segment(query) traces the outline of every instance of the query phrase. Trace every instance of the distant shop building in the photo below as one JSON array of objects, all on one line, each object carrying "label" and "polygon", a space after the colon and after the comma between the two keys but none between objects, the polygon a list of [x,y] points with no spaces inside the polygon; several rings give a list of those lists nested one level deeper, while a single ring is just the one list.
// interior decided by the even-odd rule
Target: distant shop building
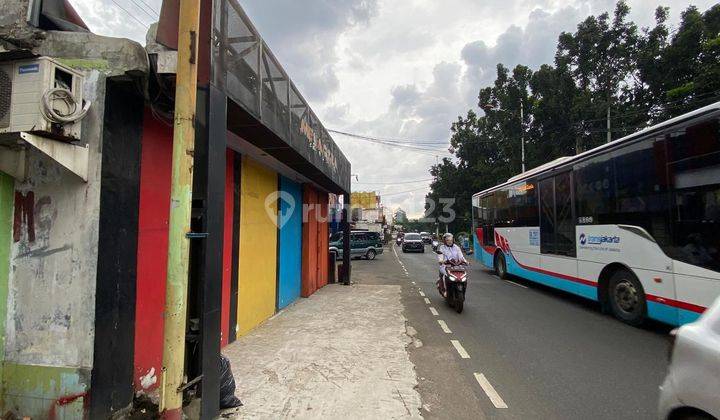
[{"label": "distant shop building", "polygon": [[[90,105],[77,124],[77,138],[68,137],[63,123],[52,123],[47,130],[11,129],[0,114],[0,384],[0,411],[35,418],[105,418],[131,408],[134,395],[143,395],[156,403],[161,385],[173,134],[172,113],[174,98],[173,56],[177,45],[178,3],[170,0],[163,3],[159,24],[151,29],[147,50],[135,42],[92,35],[67,1],[17,1],[0,3],[0,84],[24,79],[43,56],[83,80],[76,97],[79,106]],[[328,283],[328,249],[330,202],[350,202],[350,165],[235,0],[214,2],[202,2],[197,105],[192,230],[198,234],[191,247],[185,375],[203,386],[202,417],[217,415],[218,356],[221,346],[231,343],[301,296],[308,296]],[[10,115],[18,98],[0,91],[0,111]],[[340,227],[349,233],[347,222]]]}]

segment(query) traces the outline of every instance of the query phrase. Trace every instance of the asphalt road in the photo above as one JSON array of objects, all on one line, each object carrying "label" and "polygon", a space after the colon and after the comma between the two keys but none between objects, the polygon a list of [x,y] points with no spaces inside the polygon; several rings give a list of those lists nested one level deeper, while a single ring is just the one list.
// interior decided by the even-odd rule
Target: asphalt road
[{"label": "asphalt road", "polygon": [[598,304],[522,280],[502,281],[470,258],[469,284],[463,314],[458,314],[443,301],[434,286],[437,275],[437,261],[429,246],[424,254],[404,254],[393,245],[374,261],[354,261],[354,277],[368,281],[402,285],[405,314],[412,332],[417,331],[410,353],[419,377],[419,388],[424,404],[423,415],[427,418],[556,419],[655,419],[658,388],[664,377],[667,363],[667,326],[656,324],[641,329],[628,326],[600,312]]}]

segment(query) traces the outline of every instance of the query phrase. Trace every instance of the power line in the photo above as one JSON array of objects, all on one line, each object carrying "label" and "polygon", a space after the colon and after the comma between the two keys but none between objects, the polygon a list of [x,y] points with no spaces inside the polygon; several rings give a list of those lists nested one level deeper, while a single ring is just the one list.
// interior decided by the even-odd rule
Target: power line
[{"label": "power line", "polygon": [[154,15],[150,13],[144,8],[134,0],[129,0],[135,7],[141,11],[151,19],[153,20],[158,19],[159,15],[158,17],[157,14]]},{"label": "power line", "polygon": [[117,2],[115,0],[111,0],[113,4],[119,8],[132,18],[138,23],[147,29],[149,29],[149,26],[140,20]]},{"label": "power line", "polygon": [[147,6],[147,8],[154,12],[159,18],[160,12],[158,12],[158,11],[143,0],[139,0],[140,2],[146,6]]},{"label": "power line", "polygon": [[416,189],[399,192],[390,193],[382,194],[380,195],[383,197],[398,195],[405,194],[418,191],[425,190],[428,188],[426,187],[421,187],[423,188],[418,188]]},{"label": "power line", "polygon": [[376,137],[352,133],[329,129],[327,131],[363,140],[393,144],[417,146],[449,146],[449,141],[419,141],[407,139],[400,139]]},{"label": "power line", "polygon": [[417,147],[409,145],[390,143],[379,141],[364,139],[360,139],[371,143],[396,149],[433,156],[445,154],[450,154],[448,150],[439,149],[424,147]]},{"label": "power line", "polygon": [[412,181],[394,182],[356,182],[353,184],[374,185],[389,185],[387,184],[394,185],[409,184],[416,183],[432,181],[435,179],[433,178],[427,178],[429,179],[416,180]]}]

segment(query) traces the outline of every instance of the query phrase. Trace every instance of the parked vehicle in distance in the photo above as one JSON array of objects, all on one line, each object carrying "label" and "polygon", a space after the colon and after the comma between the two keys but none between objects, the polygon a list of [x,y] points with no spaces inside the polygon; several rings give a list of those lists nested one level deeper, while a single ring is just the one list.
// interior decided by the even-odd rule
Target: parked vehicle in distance
[{"label": "parked vehicle in distance", "polygon": [[720,297],[696,322],[682,326],[674,331],[674,339],[671,345],[668,373],[663,384],[660,388],[659,418],[663,420],[689,419],[698,420],[708,420],[720,418]]},{"label": "parked vehicle in distance", "polygon": [[420,233],[423,243],[426,244],[430,244],[432,241],[432,234],[428,232],[422,232]]},{"label": "parked vehicle in distance", "polygon": [[406,233],[403,239],[402,246],[402,252],[404,253],[412,251],[416,252],[420,252],[424,253],[425,249],[423,240],[420,234],[416,233]]},{"label": "parked vehicle in distance", "polygon": [[[363,257],[369,260],[374,260],[376,256],[383,253],[383,246],[381,234],[377,232],[359,231],[353,231],[350,235],[350,243],[351,257]],[[338,259],[343,258],[343,232],[337,232],[330,237],[329,244],[329,252],[334,253]]]}]

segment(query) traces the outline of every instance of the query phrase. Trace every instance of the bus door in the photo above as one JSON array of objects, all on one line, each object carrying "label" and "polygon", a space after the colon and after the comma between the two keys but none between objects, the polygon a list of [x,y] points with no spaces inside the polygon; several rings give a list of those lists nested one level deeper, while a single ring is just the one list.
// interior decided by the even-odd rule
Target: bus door
[{"label": "bus door", "polygon": [[495,210],[491,204],[494,196],[492,193],[491,195],[480,198],[479,209],[480,215],[478,223],[478,229],[482,231],[479,235],[476,231],[476,238],[482,239],[479,247],[482,251],[479,257],[483,264],[488,267],[493,267],[494,252],[488,252],[487,249],[495,247],[494,228]]},{"label": "bus door", "polygon": [[567,171],[540,180],[538,184],[539,190],[540,224],[540,265],[544,272],[541,280],[554,287],[583,294],[581,291],[576,290],[578,284],[572,280],[577,278],[578,270],[576,255],[575,228],[575,222],[573,201],[572,172]]},{"label": "bus door", "polygon": [[495,246],[494,230],[495,216],[496,210],[493,202],[496,195],[492,194],[481,199],[481,206],[484,213],[482,229],[483,227],[483,246]]}]

